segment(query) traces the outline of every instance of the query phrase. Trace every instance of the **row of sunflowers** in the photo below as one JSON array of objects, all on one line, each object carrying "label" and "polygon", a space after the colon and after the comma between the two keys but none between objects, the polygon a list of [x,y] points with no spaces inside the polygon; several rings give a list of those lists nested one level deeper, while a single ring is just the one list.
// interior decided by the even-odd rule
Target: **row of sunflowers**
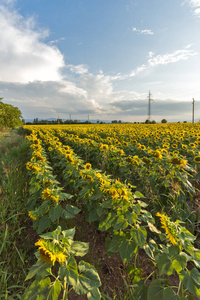
[{"label": "row of sunflowers", "polygon": [[[169,126],[147,127],[126,125],[121,126],[91,126],[24,126],[33,133],[27,137],[31,142],[32,149],[37,145],[33,152],[33,158],[26,166],[34,175],[31,180],[31,195],[27,207],[35,229],[40,233],[45,231],[38,243],[41,254],[38,262],[47,264],[42,259],[42,255],[51,252],[48,247],[56,239],[56,245],[60,243],[55,237],[60,236],[63,241],[66,232],[70,231],[62,221],[72,213],[73,215],[81,209],[89,222],[97,222],[99,230],[110,232],[110,238],[106,241],[108,254],[119,252],[123,262],[132,264],[132,271],[139,268],[139,250],[144,250],[146,254],[153,263],[154,269],[151,275],[156,274],[150,285],[147,285],[148,278],[140,278],[139,282],[134,282],[133,299],[152,299],[158,291],[163,299],[193,299],[187,297],[200,296],[200,274],[198,270],[200,266],[200,251],[195,246],[196,237],[184,227],[181,221],[176,219],[185,204],[185,198],[188,194],[192,197],[195,191],[191,183],[198,171],[198,164],[197,153],[198,131],[195,126],[189,134],[186,129],[184,135],[177,129],[173,136]],[[72,284],[69,262],[71,256],[65,252],[67,247],[63,245],[59,253],[65,256],[65,262],[55,258],[53,262],[57,261],[61,266],[58,274],[64,274],[56,284],[49,283],[56,288],[60,285],[58,296],[64,285],[63,281],[80,293],[79,289]],[[167,149],[158,145],[164,138],[165,131],[165,144],[175,143],[175,137],[178,149],[180,137],[190,136],[191,146],[195,153],[187,152],[190,156],[194,155],[193,164],[188,165],[188,157],[175,150],[171,152]],[[74,195],[75,207],[65,203],[66,199],[70,199],[70,194],[63,193],[55,178],[56,173],[64,183],[64,189]],[[99,285],[91,288],[87,299],[100,299]],[[172,288],[167,277],[177,274],[179,285]],[[45,232],[53,228],[55,221],[58,226],[50,235]],[[171,218],[163,210],[165,203]],[[45,245],[44,241],[45,237],[51,239]],[[47,170],[51,173],[50,179],[46,174]],[[41,182],[46,182],[47,186],[41,186]],[[192,266],[188,270],[188,261]],[[148,144],[148,136],[152,142]],[[47,166],[41,169],[41,164]],[[38,204],[38,194],[41,198]],[[41,146],[42,151],[36,147]],[[33,272],[31,277],[37,274]],[[177,206],[178,201],[182,204]],[[140,191],[136,191],[136,186]],[[162,197],[158,198],[162,192]]]}]

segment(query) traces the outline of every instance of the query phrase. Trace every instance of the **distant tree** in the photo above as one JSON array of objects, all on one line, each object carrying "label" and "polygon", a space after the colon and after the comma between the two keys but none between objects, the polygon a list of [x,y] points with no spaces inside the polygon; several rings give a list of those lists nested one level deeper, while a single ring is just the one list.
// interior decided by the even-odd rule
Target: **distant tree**
[{"label": "distant tree", "polygon": [[16,107],[15,107],[12,105],[3,103],[2,100],[4,98],[0,98],[0,127],[4,127],[13,128],[23,125],[23,123],[21,119],[22,117],[21,111]]},{"label": "distant tree", "polygon": [[147,119],[145,122],[145,124],[150,124],[151,122],[151,121]]},{"label": "distant tree", "polygon": [[167,120],[166,119],[162,119],[161,122],[162,123],[167,123]]},{"label": "distant tree", "polygon": [[152,119],[151,124],[156,124],[156,122],[157,121],[153,120]]},{"label": "distant tree", "polygon": [[187,123],[187,121],[182,122],[185,123]]}]

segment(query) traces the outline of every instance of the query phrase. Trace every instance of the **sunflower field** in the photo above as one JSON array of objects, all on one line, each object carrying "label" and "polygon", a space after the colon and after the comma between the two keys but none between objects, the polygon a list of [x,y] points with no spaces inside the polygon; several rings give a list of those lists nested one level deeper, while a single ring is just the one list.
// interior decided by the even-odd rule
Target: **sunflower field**
[{"label": "sunflower field", "polygon": [[[27,213],[39,237],[35,245],[37,261],[30,269],[26,279],[30,283],[21,299],[69,299],[72,291],[79,297],[85,295],[83,299],[97,300],[111,298],[103,293],[101,279],[96,268],[83,259],[92,245],[75,239],[76,228],[71,226],[73,218],[82,213],[87,223],[96,225],[98,231],[106,233],[105,243],[108,256],[118,253],[124,267],[127,295],[112,299],[154,300],[200,299],[200,161],[200,124],[170,123],[172,124],[110,124],[64,125],[24,125],[24,129],[27,133],[26,138],[29,142],[30,158],[26,165],[29,175],[29,198],[26,203]],[[141,262],[144,257],[151,270],[148,274],[144,272]]]}]

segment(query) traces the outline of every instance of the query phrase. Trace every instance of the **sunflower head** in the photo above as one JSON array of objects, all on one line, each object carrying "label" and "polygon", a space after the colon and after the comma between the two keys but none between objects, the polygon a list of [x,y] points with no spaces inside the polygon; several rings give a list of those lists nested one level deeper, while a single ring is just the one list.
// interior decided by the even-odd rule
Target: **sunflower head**
[{"label": "sunflower head", "polygon": [[200,163],[200,156],[196,156],[194,159],[194,160],[196,163]]},{"label": "sunflower head", "polygon": [[52,241],[44,239],[40,239],[34,244],[39,247],[40,257],[44,262],[55,265],[56,260],[57,261],[61,263],[65,261],[66,257],[65,253],[64,255],[65,250],[58,244],[56,244]]},{"label": "sunflower head", "polygon": [[155,214],[160,218],[161,226],[165,231],[165,233],[167,237],[171,243],[173,245],[177,245],[178,237],[177,239],[176,233],[177,229],[175,224],[172,222],[171,222],[169,217],[165,214],[164,213],[162,214],[158,212],[158,213]]},{"label": "sunflower head", "polygon": [[89,171],[91,168],[92,167],[90,163],[86,163],[85,167],[84,165],[85,170]]}]

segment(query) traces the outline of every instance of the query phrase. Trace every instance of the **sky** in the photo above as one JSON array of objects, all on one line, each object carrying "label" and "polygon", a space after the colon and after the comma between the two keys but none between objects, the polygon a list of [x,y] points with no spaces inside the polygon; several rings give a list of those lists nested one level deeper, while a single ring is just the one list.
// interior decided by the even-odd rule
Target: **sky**
[{"label": "sky", "polygon": [[192,99],[195,98],[195,121],[200,121],[200,0],[25,0],[0,0],[0,95],[5,103],[12,104],[20,109],[25,120],[37,118],[41,119],[54,118],[84,120],[96,120],[105,121],[120,120],[126,122],[144,122],[148,117],[148,95],[151,91],[151,119],[159,122],[165,118],[168,122],[185,121],[192,122]]}]

